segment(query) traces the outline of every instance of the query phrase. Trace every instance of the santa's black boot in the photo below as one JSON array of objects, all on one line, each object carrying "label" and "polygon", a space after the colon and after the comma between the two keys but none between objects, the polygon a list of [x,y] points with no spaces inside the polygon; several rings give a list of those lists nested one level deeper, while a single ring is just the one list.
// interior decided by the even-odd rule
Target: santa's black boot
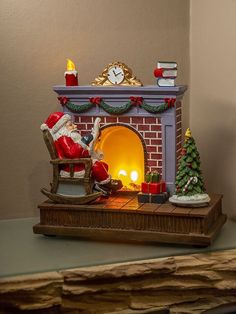
[{"label": "santa's black boot", "polygon": [[123,187],[122,181],[120,180],[115,179],[111,179],[111,181],[105,185],[113,192],[115,192],[119,190]]},{"label": "santa's black boot", "polygon": [[111,190],[108,188],[106,188],[106,185],[97,183],[94,185],[94,190],[95,190],[99,192],[101,192],[104,197],[108,197],[111,193]]},{"label": "santa's black boot", "polygon": [[109,196],[110,194],[115,192],[119,190],[123,187],[122,181],[121,180],[111,179],[108,183],[104,184],[102,184],[96,183],[94,189],[103,193],[104,196]]}]

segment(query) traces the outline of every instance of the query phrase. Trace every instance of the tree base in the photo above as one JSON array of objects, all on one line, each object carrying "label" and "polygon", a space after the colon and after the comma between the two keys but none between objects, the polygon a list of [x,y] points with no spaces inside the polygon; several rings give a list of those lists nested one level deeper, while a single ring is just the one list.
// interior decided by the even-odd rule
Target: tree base
[{"label": "tree base", "polygon": [[210,196],[209,198],[208,194],[197,194],[190,196],[179,196],[174,194],[174,195],[169,198],[169,202],[176,205],[177,206],[182,206],[187,207],[185,206],[198,207],[203,207],[208,206],[210,201]]}]

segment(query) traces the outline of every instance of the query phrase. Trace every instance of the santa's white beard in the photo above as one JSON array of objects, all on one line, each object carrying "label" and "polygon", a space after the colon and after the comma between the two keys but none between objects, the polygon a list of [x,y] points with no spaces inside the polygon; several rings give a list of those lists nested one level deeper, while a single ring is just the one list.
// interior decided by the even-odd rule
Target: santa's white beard
[{"label": "santa's white beard", "polygon": [[72,130],[74,131],[68,131],[68,136],[72,138],[74,141],[75,142],[79,142],[80,144],[81,140],[81,136],[78,132],[77,130]]},{"label": "santa's white beard", "polygon": [[64,126],[58,130],[59,131],[54,134],[52,134],[54,141],[58,140],[60,137],[65,136],[70,137],[74,142],[79,144],[80,145],[85,149],[89,149],[89,148],[86,144],[81,141],[81,135],[77,132],[79,131],[75,130],[70,131],[65,127],[67,126]]},{"label": "santa's white beard", "polygon": [[76,143],[82,144],[81,143],[81,135],[77,132],[79,131],[75,130],[70,131],[65,127],[67,126],[64,126],[60,128],[57,133],[52,134],[54,141],[58,140],[60,137],[65,136],[69,137]]}]

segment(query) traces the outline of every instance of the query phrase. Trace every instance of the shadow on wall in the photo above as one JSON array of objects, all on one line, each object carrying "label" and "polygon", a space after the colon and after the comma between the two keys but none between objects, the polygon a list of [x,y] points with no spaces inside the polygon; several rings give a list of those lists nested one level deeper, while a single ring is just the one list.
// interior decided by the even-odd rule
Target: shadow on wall
[{"label": "shadow on wall", "polygon": [[50,158],[48,155],[48,161],[42,161],[38,162],[29,177],[30,188],[29,193],[30,204],[32,209],[32,215],[35,216],[39,216],[39,211],[37,207],[38,205],[39,204],[46,200],[45,196],[40,192],[41,188],[45,187],[49,187],[52,179],[52,171],[50,163],[49,162]]},{"label": "shadow on wall", "polygon": [[[236,209],[234,205],[236,202],[235,187],[236,165],[235,159],[236,155],[236,130],[235,126],[236,122],[235,106],[231,103],[222,103],[218,101],[214,101],[211,99],[204,111],[206,117],[209,117],[206,123],[201,130],[201,147],[200,156],[205,169],[202,168],[204,177],[206,181],[206,186],[209,193],[219,193],[224,195],[223,204],[224,202],[224,210],[230,218],[236,219]],[[226,119],[227,119],[227,124],[224,120]]]}]

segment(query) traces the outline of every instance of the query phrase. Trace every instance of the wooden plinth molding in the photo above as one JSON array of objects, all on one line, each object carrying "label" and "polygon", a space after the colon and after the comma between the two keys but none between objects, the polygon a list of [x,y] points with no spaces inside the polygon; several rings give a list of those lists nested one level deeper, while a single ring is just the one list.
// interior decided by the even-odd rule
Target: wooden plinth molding
[{"label": "wooden plinth molding", "polygon": [[226,215],[222,214],[222,195],[212,195],[209,206],[202,208],[188,208],[178,207],[168,203],[163,204],[145,203],[139,203],[136,195],[132,194],[124,195],[123,194],[88,205],[76,205],[56,204],[47,201],[39,205],[40,213],[40,223],[35,225],[33,229],[35,233],[50,235],[54,235],[75,236],[92,239],[132,241],[174,243],[206,246],[210,245],[226,220]]},{"label": "wooden plinth molding", "polygon": [[236,250],[230,250],[180,256],[176,256],[140,261],[116,264],[87,267],[14,277],[0,279],[0,313],[15,313],[27,311],[31,313],[82,313],[111,314],[118,313],[122,314],[141,313],[169,313],[173,314],[182,313],[194,314],[203,313],[208,310],[236,304]]}]

